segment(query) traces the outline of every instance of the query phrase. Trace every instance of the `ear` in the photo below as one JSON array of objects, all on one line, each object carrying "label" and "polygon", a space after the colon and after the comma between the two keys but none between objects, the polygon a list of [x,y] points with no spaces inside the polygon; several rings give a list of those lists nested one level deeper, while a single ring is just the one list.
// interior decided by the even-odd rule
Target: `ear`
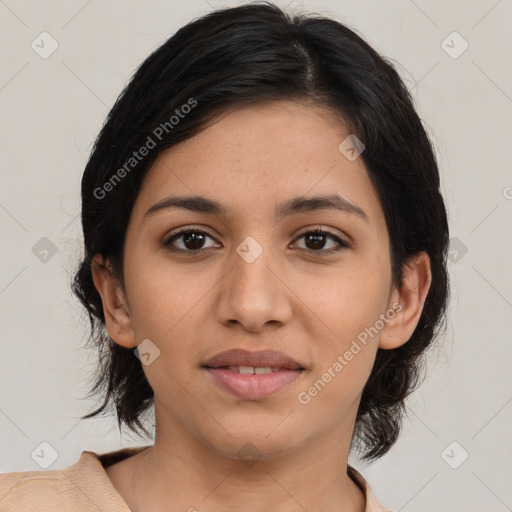
[{"label": "ear", "polygon": [[115,276],[110,262],[101,255],[95,255],[91,264],[91,268],[94,285],[101,297],[105,319],[106,329],[111,339],[120,345],[127,348],[137,347],[136,341],[125,294],[119,278]]},{"label": "ear", "polygon": [[394,349],[406,343],[412,335],[419,321],[431,283],[430,258],[426,252],[421,252],[408,259],[404,266],[402,283],[399,289],[395,288],[392,292],[387,311],[396,311],[394,316],[389,315],[389,320],[381,331],[378,347],[382,349]]}]

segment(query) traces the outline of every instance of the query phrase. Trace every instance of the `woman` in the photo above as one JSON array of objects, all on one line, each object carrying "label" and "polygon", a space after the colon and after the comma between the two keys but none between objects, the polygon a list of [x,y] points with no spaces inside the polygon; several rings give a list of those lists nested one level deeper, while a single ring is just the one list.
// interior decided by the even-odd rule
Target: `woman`
[{"label": "woman", "polygon": [[262,3],[215,11],[186,25],[145,60],[116,102],[96,142],[82,179],[82,217],[85,251],[73,288],[91,317],[93,345],[99,349],[101,366],[93,391],[103,393],[103,405],[84,418],[95,416],[113,403],[120,424],[148,434],[140,418],[153,403],[157,428],[153,445],[102,454],[84,451],[79,461],[68,469],[2,475],[2,510],[74,510],[229,511],[303,510],[385,511],[360,473],[347,464],[350,450],[370,462],[387,453],[397,439],[406,396],[416,388],[423,355],[437,335],[444,318],[448,289],[446,266],[448,227],[434,152],[408,92],[393,67],[350,29],[331,19],[305,15],[291,17],[272,4]]}]

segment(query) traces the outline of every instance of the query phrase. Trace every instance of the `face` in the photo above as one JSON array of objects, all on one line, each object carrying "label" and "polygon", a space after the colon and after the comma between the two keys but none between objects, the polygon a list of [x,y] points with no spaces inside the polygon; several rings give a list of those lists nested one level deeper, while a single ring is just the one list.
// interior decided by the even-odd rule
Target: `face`
[{"label": "face", "polygon": [[[151,363],[142,367],[155,394],[157,418],[157,439],[160,431],[179,430],[197,441],[233,458],[248,441],[269,458],[304,447],[329,433],[351,436],[361,393],[370,374],[378,346],[405,341],[388,334],[399,329],[399,291],[392,287],[390,247],[383,211],[362,159],[349,160],[337,147],[350,133],[324,109],[283,101],[231,110],[196,136],[161,153],[147,175],[133,208],[126,236],[123,287],[117,289],[121,306],[106,323],[113,340],[129,348],[145,341]],[[282,369],[269,375],[238,375],[238,368],[210,370],[203,365],[214,356],[229,349],[243,349],[249,352],[278,351],[294,360],[302,370]],[[200,196],[220,205],[223,211],[200,211],[169,204],[176,196]],[[280,207],[296,198],[301,200],[338,195],[338,208],[309,201],[276,215]],[[224,360],[224,366],[236,366],[237,360]],[[265,358],[259,366],[272,366]],[[276,358],[275,369],[283,362]]]}]

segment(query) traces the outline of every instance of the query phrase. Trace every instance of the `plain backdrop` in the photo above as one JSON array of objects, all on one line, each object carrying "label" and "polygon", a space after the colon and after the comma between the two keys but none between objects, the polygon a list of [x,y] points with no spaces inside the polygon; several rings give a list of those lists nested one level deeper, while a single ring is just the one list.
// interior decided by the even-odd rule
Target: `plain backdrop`
[{"label": "plain backdrop", "polygon": [[[380,501],[395,511],[512,511],[511,363],[512,293],[512,176],[511,172],[512,70],[512,0],[450,1],[400,0],[290,1],[275,2],[292,10],[307,10],[331,16],[353,28],[381,53],[394,61],[413,94],[419,112],[435,144],[442,175],[442,190],[447,201],[451,233],[450,267],[452,294],[446,334],[429,359],[427,380],[408,402],[410,407],[400,439],[390,453],[372,465],[351,461],[368,479]],[[80,422],[80,416],[90,411],[95,403],[84,399],[96,361],[95,354],[83,348],[89,331],[83,313],[68,288],[81,252],[79,182],[93,142],[117,96],[142,61],[182,25],[214,8],[244,3],[209,0],[83,1],[0,0],[0,83],[1,167],[0,206],[1,244],[0,304],[1,326],[0,411],[0,472],[40,470],[31,454],[46,441],[58,455],[49,469],[60,469],[75,464],[84,448],[99,452],[152,443],[125,432],[121,436],[113,415]]]}]

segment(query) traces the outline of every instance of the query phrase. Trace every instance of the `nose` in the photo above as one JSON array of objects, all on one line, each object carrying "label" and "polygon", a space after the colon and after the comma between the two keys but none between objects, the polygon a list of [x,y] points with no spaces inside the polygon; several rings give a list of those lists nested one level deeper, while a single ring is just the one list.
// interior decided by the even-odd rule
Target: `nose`
[{"label": "nose", "polygon": [[238,251],[233,253],[230,259],[230,270],[220,284],[219,289],[220,296],[217,305],[217,313],[219,321],[227,326],[240,325],[250,332],[259,332],[271,325],[275,328],[288,322],[292,314],[292,293],[285,283],[285,276],[270,251],[264,250],[260,253],[262,247],[254,243],[252,238],[247,245],[240,244]]}]

